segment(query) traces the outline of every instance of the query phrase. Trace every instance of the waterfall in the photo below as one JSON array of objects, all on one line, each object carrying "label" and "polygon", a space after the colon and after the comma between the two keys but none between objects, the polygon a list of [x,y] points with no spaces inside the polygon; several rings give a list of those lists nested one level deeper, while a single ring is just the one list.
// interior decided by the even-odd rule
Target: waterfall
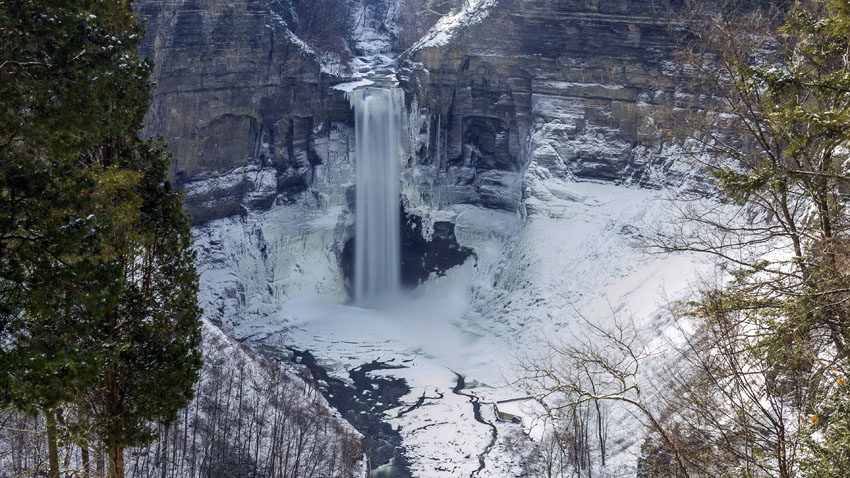
[{"label": "waterfall", "polygon": [[403,95],[401,89],[390,87],[383,88],[371,87],[358,89],[349,93],[349,100],[355,112],[356,148],[356,187],[354,287],[356,303],[360,305],[373,305],[382,299],[393,295],[400,290],[400,192],[401,130]]}]

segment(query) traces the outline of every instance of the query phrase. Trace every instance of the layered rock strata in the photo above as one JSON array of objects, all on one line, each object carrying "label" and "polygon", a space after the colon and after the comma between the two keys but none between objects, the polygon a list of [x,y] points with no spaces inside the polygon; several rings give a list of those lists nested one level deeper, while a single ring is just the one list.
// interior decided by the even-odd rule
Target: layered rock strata
[{"label": "layered rock strata", "polygon": [[681,179],[681,171],[673,171],[674,165],[662,155],[669,126],[658,122],[655,112],[683,82],[671,55],[677,43],[670,20],[682,2],[674,0],[501,0],[484,12],[472,12],[482,18],[456,30],[449,40],[438,36],[424,39],[408,55],[403,81],[421,115],[414,151],[418,164],[443,177],[440,197],[451,196],[448,202],[478,204],[488,207],[517,210],[523,195],[528,196],[528,174],[574,179],[626,182],[652,187]]},{"label": "layered rock strata", "polygon": [[351,113],[343,95],[329,88],[341,79],[324,71],[311,49],[292,34],[267,0],[250,0],[235,2],[219,0],[158,1],[137,0],[134,7],[147,21],[147,34],[140,54],[155,61],[154,79],[156,86],[147,120],[146,134],[166,139],[174,154],[173,177],[187,192],[187,206],[196,224],[243,213],[248,209],[266,210],[275,200],[292,200],[315,181],[315,167],[322,163],[322,157],[337,151],[348,154],[348,136],[339,137],[339,125],[352,125]]},{"label": "layered rock strata", "polygon": [[[680,0],[471,0],[478,10],[469,13],[476,19],[451,30],[434,30],[402,56],[400,78],[407,94],[406,142],[409,147],[402,183],[407,256],[433,250],[434,260],[407,260],[406,283],[413,284],[470,255],[465,250],[445,261],[437,257],[437,244],[415,227],[432,211],[471,205],[526,214],[549,213],[544,204],[549,198],[564,199],[549,180],[597,180],[657,187],[692,173],[670,161],[673,142],[655,111],[685,84],[671,56],[677,42],[669,20],[680,6]],[[354,165],[351,111],[343,93],[331,87],[344,80],[322,65],[322,59],[290,32],[278,11],[283,2],[254,0],[235,3],[222,0],[136,1],[136,8],[149,22],[142,54],[154,60],[156,88],[147,122],[147,134],[165,138],[174,153],[173,176],[187,193],[187,206],[197,226],[216,219],[267,211],[275,204],[297,204],[302,210],[328,216],[320,247],[330,248],[347,271],[344,249],[352,234]],[[460,252],[453,236],[454,222],[447,221],[438,236]],[[361,31],[366,45],[376,41]]]}]

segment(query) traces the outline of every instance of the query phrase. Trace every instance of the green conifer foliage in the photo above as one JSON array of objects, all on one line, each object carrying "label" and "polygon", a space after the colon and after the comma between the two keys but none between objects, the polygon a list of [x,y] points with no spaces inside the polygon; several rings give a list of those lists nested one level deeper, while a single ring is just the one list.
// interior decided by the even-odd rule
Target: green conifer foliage
[{"label": "green conifer foliage", "polygon": [[112,218],[97,215],[97,205],[93,200],[102,167],[87,154],[109,135],[124,131],[139,121],[144,112],[149,66],[137,60],[134,54],[140,32],[129,10],[118,8],[116,2],[8,0],[0,4],[0,216],[0,401],[31,411],[50,408],[75,396],[101,363],[96,351],[80,341],[90,330],[93,321],[115,303],[120,284],[118,266],[101,257],[103,238],[111,232]]},{"label": "green conifer foliage", "polygon": [[109,449],[110,476],[123,476],[123,451],[125,447],[148,444],[154,437],[155,423],[168,423],[176,418],[176,413],[190,401],[201,364],[200,351],[200,310],[197,305],[197,283],[189,222],[182,208],[182,197],[167,181],[169,157],[163,147],[130,136],[116,139],[111,145],[120,168],[108,170],[114,179],[98,194],[109,213],[117,218],[113,232],[102,247],[111,261],[121,265],[121,290],[117,303],[109,309],[91,334],[92,347],[100,349],[105,361],[92,386],[86,390],[82,400],[83,409],[97,435]]},{"label": "green conifer foliage", "polygon": [[123,476],[123,448],[149,442],[155,423],[169,422],[190,399],[200,365],[200,315],[188,217],[182,210],[182,197],[166,178],[170,159],[165,147],[139,138],[143,118],[148,106],[150,65],[135,54],[144,32],[128,1],[70,0],[7,0],[0,2],[0,284],[0,405],[10,405],[30,413],[43,412],[53,426],[63,425],[62,407],[74,402],[87,422],[75,429],[93,430],[93,436],[83,437],[87,443],[102,442],[110,452],[110,476]]},{"label": "green conifer foliage", "polygon": [[[764,9],[753,9],[751,3],[732,0],[704,16],[704,22],[695,29],[696,46],[689,62],[707,82],[710,101],[716,101],[720,114],[702,109],[695,116],[693,138],[705,146],[706,166],[736,217],[722,221],[691,215],[686,219],[700,230],[704,237],[688,237],[670,249],[710,252],[728,261],[734,279],[720,288],[703,291],[700,300],[687,305],[686,314],[699,319],[704,336],[722,340],[707,340],[697,354],[725,356],[727,364],[709,377],[727,377],[758,392],[747,398],[725,400],[752,415],[737,427],[710,430],[718,436],[733,436],[727,430],[753,437],[739,443],[727,439],[729,452],[737,456],[741,470],[761,470],[754,476],[846,476],[834,471],[847,468],[825,464],[846,461],[846,454],[838,452],[848,433],[846,413],[850,397],[836,377],[845,375],[850,353],[850,230],[846,197],[850,185],[850,2],[846,0],[801,0],[787,4],[774,2]],[[717,133],[724,126],[733,130],[729,135]],[[730,385],[717,385],[715,390],[730,390]],[[717,343],[733,344],[724,351]],[[777,249],[768,255],[765,245]]]}]

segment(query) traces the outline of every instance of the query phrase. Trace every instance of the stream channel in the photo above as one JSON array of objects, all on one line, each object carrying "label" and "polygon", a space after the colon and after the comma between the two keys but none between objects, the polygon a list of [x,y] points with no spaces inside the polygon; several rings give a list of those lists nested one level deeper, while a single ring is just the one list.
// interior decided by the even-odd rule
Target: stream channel
[{"label": "stream channel", "polygon": [[[327,370],[319,364],[309,351],[301,351],[287,346],[292,355],[291,361],[306,367],[325,398],[354,428],[364,436],[365,451],[368,457],[371,478],[413,478],[409,468],[399,432],[383,421],[385,411],[402,406],[401,398],[411,391],[403,379],[372,374],[373,371],[405,368],[404,363],[382,362],[377,360],[364,364],[349,371],[350,384],[340,379],[330,376]],[[410,411],[422,405],[423,399],[405,411]]]}]

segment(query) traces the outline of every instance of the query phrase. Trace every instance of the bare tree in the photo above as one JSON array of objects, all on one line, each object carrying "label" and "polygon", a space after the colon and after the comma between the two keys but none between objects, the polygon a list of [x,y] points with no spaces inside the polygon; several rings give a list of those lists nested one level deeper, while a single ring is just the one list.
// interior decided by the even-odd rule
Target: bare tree
[{"label": "bare tree", "polygon": [[555,433],[574,437],[570,442],[573,459],[568,461],[577,474],[590,465],[589,449],[591,444],[587,429],[591,407],[597,410],[597,422],[606,428],[597,430],[599,454],[604,455],[607,430],[602,412],[603,404],[609,403],[627,407],[645,427],[658,435],[666,448],[670,450],[683,476],[688,477],[687,457],[679,442],[669,433],[662,418],[662,411],[658,406],[658,392],[653,388],[648,394],[643,388],[650,383],[644,369],[648,360],[657,354],[639,339],[639,334],[633,322],[614,318],[610,327],[602,327],[583,317],[579,320],[586,334],[565,343],[548,343],[548,354],[544,357],[527,357],[521,361],[521,385],[548,405],[547,414]]},{"label": "bare tree", "polygon": [[677,392],[668,399],[669,427],[690,444],[691,465],[708,473],[716,472],[718,463],[727,463],[733,472],[753,476],[798,477],[812,458],[813,432],[844,436],[848,423],[833,419],[831,429],[819,424],[818,411],[829,397],[841,396],[836,376],[843,376],[850,360],[850,271],[847,200],[850,129],[850,31],[846,27],[850,13],[846,1],[804,0],[793,2],[749,2],[726,0],[719,2],[690,2],[687,37],[678,59],[684,73],[693,80],[689,94],[679,94],[671,104],[671,118],[677,123],[676,135],[696,166],[708,172],[717,188],[708,195],[675,200],[678,219],[650,240],[650,246],[661,252],[695,251],[715,255],[727,268],[731,281],[698,290],[699,299],[680,305],[678,312],[696,331],[680,354],[682,368],[669,387]]},{"label": "bare tree", "polygon": [[[614,318],[609,328],[581,319],[587,334],[566,344],[549,344],[550,352],[547,357],[527,359],[523,362],[523,385],[547,403],[551,433],[540,447],[544,453],[556,443],[566,448],[567,456],[562,459],[572,472],[582,476],[582,470],[591,468],[587,423],[593,408],[599,405],[620,406],[630,410],[649,433],[640,469],[645,476],[700,477],[735,475],[792,478],[799,473],[802,453],[801,438],[797,432],[808,418],[801,407],[806,382],[790,381],[776,374],[770,361],[765,360],[753,343],[759,332],[751,329],[745,321],[700,323],[686,322],[679,333],[684,345],[667,343],[665,355],[646,346],[633,322]],[[542,463],[559,463],[557,453],[546,453]],[[595,449],[604,454],[604,444]]]},{"label": "bare tree", "polygon": [[398,15],[398,23],[400,28],[399,39],[399,44],[401,51],[410,47],[418,40],[442,17],[450,13],[453,9],[457,7],[456,2],[452,0],[404,0]]},{"label": "bare tree", "polygon": [[[359,474],[362,452],[359,436],[332,413],[315,387],[276,363],[263,358],[219,335],[211,333],[207,336],[206,357],[194,398],[171,425],[158,427],[158,438],[150,446],[131,449],[125,455],[126,476],[133,478],[192,478],[196,477],[285,478],[315,477],[350,478]],[[28,417],[19,410],[0,410],[0,478],[31,478],[48,469],[48,454],[44,417]],[[57,442],[61,476],[95,478],[106,477],[105,446],[96,439],[86,418],[73,408],[65,408],[57,416]]]}]

